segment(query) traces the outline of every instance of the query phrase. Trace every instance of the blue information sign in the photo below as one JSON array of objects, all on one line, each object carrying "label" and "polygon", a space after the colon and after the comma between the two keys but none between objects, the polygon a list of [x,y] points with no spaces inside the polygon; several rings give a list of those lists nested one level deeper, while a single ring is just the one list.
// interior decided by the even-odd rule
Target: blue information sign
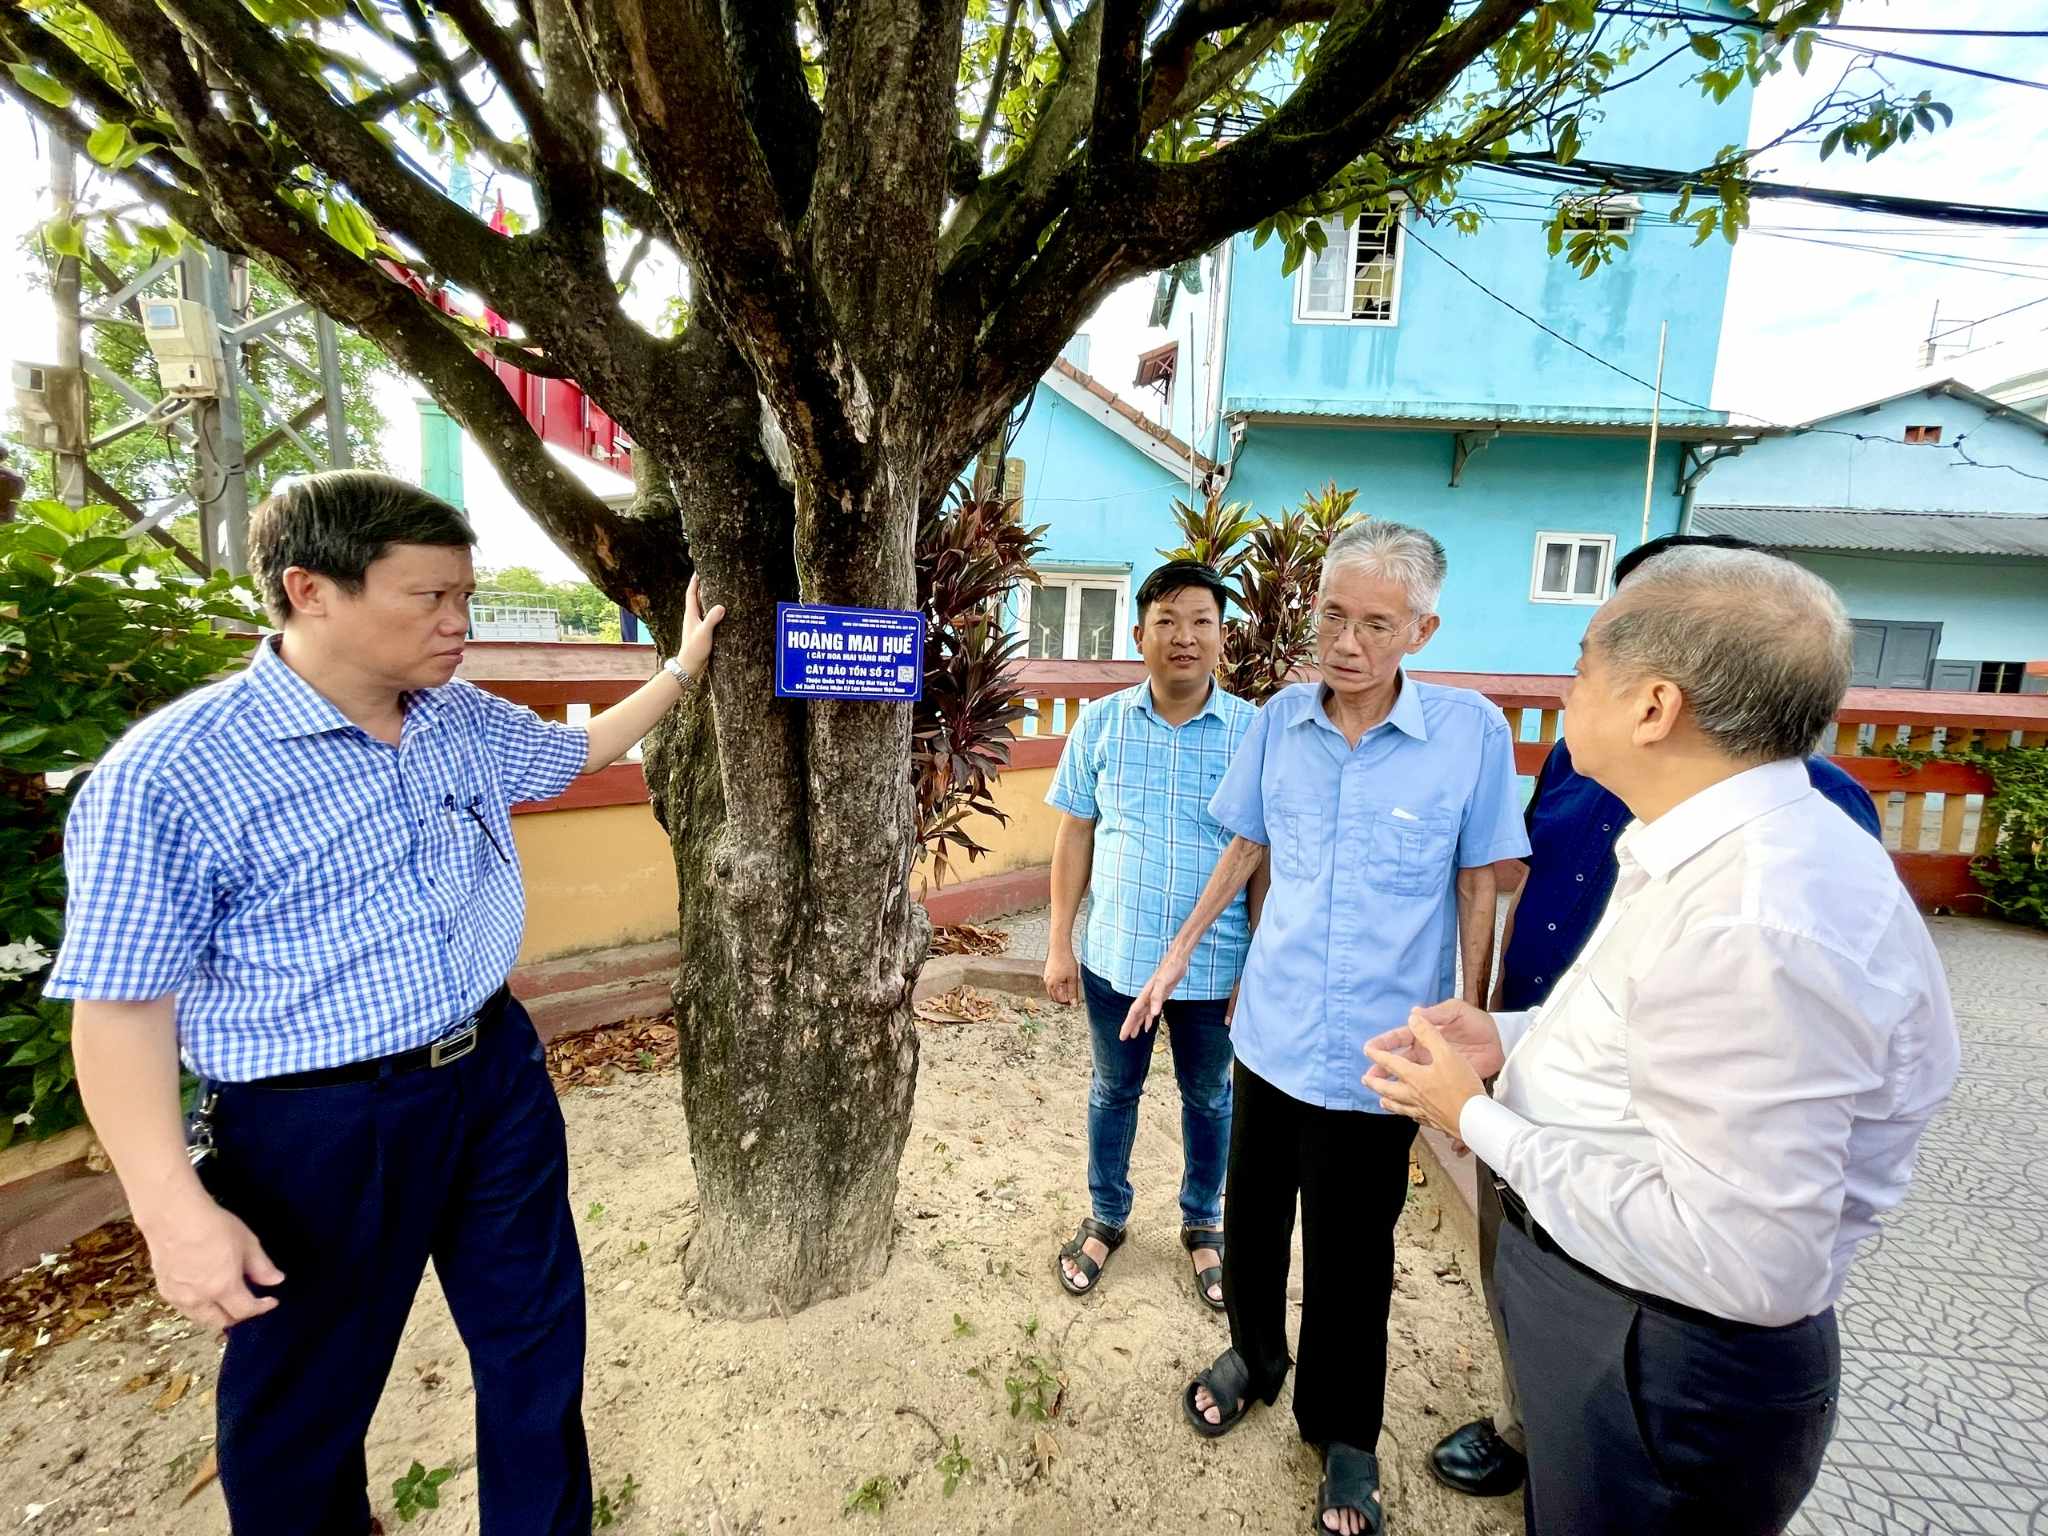
[{"label": "blue information sign", "polygon": [[920,612],[781,603],[777,604],[777,666],[775,694],[780,697],[914,701],[922,696],[925,619]]}]

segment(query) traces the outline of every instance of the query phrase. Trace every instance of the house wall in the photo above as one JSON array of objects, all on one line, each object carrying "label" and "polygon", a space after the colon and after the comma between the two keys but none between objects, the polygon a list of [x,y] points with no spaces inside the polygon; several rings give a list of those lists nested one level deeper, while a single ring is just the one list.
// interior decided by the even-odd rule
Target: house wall
[{"label": "house wall", "polygon": [[[1254,425],[1249,430],[1227,495],[1269,515],[1280,514],[1327,481],[1360,491],[1355,510],[1425,527],[1447,548],[1449,572],[1439,608],[1444,624],[1416,664],[1437,669],[1524,673],[1569,672],[1593,606],[1530,600],[1536,537],[1540,532],[1612,535],[1616,559],[1641,542],[1646,442],[1639,439],[1502,435],[1467,461],[1460,486],[1451,488],[1452,434]],[[1680,448],[1661,444],[1650,536],[1676,531],[1681,504],[1676,489]]]},{"label": "house wall", "polygon": [[678,918],[678,886],[673,854],[667,836],[645,803],[589,807],[514,816],[511,823],[527,894],[526,921],[517,963],[522,965],[589,950],[647,942],[674,934]]},{"label": "house wall", "polygon": [[[1972,467],[1962,455],[1986,465],[2011,464],[2036,476],[2048,476],[2048,433],[2035,426],[1994,415],[1968,400],[1937,393],[1911,395],[1868,410],[1849,411],[1815,424],[1827,430],[1759,441],[1736,457],[1715,464],[1697,485],[1695,502],[1705,505],[1824,507],[1917,512],[2048,514],[2048,482],[1998,469]],[[1903,439],[1908,425],[1939,425],[1943,431],[1940,444],[1908,444]]]},{"label": "house wall", "polygon": [[[1225,378],[1226,409],[1253,401],[1388,402],[1597,406],[1649,410],[1650,390],[1572,348],[1505,306],[1503,299],[1591,352],[1648,381],[1656,374],[1659,322],[1669,322],[1664,382],[1669,402],[1709,403],[1731,252],[1720,240],[1695,249],[1669,229],[1641,227],[1662,221],[1670,200],[1649,198],[1630,247],[1589,279],[1547,251],[1540,210],[1506,204],[1474,235],[1408,221],[1395,324],[1307,324],[1294,319],[1298,273],[1283,277],[1280,241],[1255,250],[1248,235],[1237,238]],[[1473,171],[1467,181],[1473,196],[1542,202],[1542,192],[1487,171]]]},{"label": "house wall", "polygon": [[1950,660],[2027,661],[2048,657],[2048,561],[2032,560],[1794,551],[1788,556],[1833,584],[1854,618],[1943,623],[1937,657]]},{"label": "house wall", "polygon": [[[1170,507],[1175,499],[1186,500],[1190,491],[1171,471],[1042,383],[1010,454],[1026,461],[1023,515],[1027,524],[1047,523],[1046,550],[1039,563],[1050,568],[1066,563],[1127,566],[1131,597],[1147,574],[1161,562],[1159,551],[1181,542]],[[1126,625],[1119,632],[1116,659],[1128,659],[1136,655]]]}]

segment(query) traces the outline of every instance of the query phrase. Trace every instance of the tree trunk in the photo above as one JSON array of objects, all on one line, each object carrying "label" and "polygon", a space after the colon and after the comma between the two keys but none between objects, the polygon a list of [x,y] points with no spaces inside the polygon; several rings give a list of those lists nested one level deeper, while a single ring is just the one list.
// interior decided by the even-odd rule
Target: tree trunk
[{"label": "tree trunk", "polygon": [[[789,1313],[877,1280],[890,1256],[898,1161],[908,1134],[918,1056],[910,993],[929,944],[929,920],[909,899],[916,830],[908,780],[910,706],[773,699],[774,603],[798,596],[910,608],[915,603],[908,530],[915,526],[915,478],[881,477],[863,522],[906,531],[900,556],[870,560],[872,579],[855,592],[799,575],[798,508],[761,445],[758,399],[736,355],[726,354],[734,387],[690,423],[694,476],[675,491],[708,600],[727,604],[707,693],[695,694],[650,737],[645,761],[652,801],[673,845],[679,877],[682,968],[675,989],[682,1083],[700,1210],[685,1250],[685,1281],[696,1302],[731,1316]],[[652,623],[663,646],[673,645],[680,618],[680,591],[654,593]],[[713,484],[701,468],[710,463],[728,472]]]}]

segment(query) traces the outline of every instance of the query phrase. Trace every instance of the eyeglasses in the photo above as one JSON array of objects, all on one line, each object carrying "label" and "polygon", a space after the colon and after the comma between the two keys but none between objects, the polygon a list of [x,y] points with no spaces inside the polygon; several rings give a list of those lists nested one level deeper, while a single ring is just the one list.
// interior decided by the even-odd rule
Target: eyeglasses
[{"label": "eyeglasses", "polygon": [[1331,609],[1322,609],[1315,615],[1318,637],[1328,644],[1348,632],[1358,645],[1367,649],[1383,649],[1406,642],[1413,635],[1419,621],[1412,619],[1402,624],[1394,624],[1379,618],[1348,620],[1343,614]]}]

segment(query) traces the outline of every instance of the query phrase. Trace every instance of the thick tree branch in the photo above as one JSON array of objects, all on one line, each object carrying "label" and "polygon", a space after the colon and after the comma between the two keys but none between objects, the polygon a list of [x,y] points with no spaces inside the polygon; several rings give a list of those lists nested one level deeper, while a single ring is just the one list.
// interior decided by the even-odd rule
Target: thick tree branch
[{"label": "thick tree branch", "polygon": [[[272,32],[235,0],[165,0],[160,9],[199,44],[216,66],[252,97],[315,164],[348,187],[377,221],[430,255],[436,266],[477,291],[488,293],[503,311],[521,316],[558,301],[544,273],[518,241],[504,240],[445,197],[440,188],[414,175],[318,81],[310,79]],[[158,31],[145,0],[99,0],[100,8],[131,37]]]},{"label": "thick tree branch", "polygon": [[822,295],[783,213],[766,154],[748,124],[715,0],[568,0],[595,67],[613,102],[704,298],[739,345],[786,435],[813,466],[835,465],[839,476],[859,457],[862,432],[847,417],[861,408]]},{"label": "thick tree branch", "polygon": [[827,92],[818,173],[805,226],[814,242],[818,275],[839,325],[856,342],[858,365],[875,374],[924,349],[937,276],[934,247],[948,186],[949,157],[956,138],[962,0],[911,0],[896,6],[872,5],[843,17]]},{"label": "thick tree branch", "polygon": [[1092,169],[1098,174],[1115,175],[1135,159],[1142,148],[1140,82],[1143,68],[1146,8],[1142,0],[1100,0],[1099,38],[1088,154]]},{"label": "thick tree branch", "polygon": [[794,228],[810,203],[817,166],[822,116],[806,82],[798,44],[795,0],[724,0],[724,17],[743,109],[768,164],[785,220]]}]

